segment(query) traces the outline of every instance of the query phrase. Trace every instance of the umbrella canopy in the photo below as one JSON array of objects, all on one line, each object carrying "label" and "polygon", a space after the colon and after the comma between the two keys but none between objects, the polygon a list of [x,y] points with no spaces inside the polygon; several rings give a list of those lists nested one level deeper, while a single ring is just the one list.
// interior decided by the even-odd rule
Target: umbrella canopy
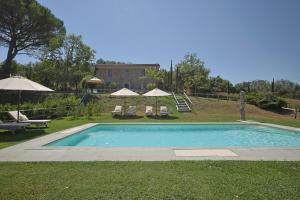
[{"label": "umbrella canopy", "polygon": [[0,80],[0,90],[13,90],[18,91],[18,118],[17,122],[19,122],[19,115],[20,105],[21,91],[55,91],[51,89],[40,84],[30,80],[21,76],[12,76],[12,77]]},{"label": "umbrella canopy", "polygon": [[100,84],[104,83],[104,81],[96,77],[95,77],[91,78],[92,79],[85,81],[88,83],[96,84]]},{"label": "umbrella canopy", "polygon": [[171,94],[161,90],[157,88],[156,88],[142,95],[145,96],[159,97],[164,96],[170,96]]},{"label": "umbrella canopy", "polygon": [[142,95],[145,96],[152,97],[156,97],[156,108],[155,112],[156,110],[156,116],[157,114],[157,97],[168,96],[172,95],[171,94],[161,90],[157,88],[156,88]]},{"label": "umbrella canopy", "polygon": [[122,89],[115,92],[110,95],[113,96],[121,96],[126,97],[135,96],[139,96],[139,94],[130,90],[126,88],[122,88]]},{"label": "umbrella canopy", "polygon": [[53,90],[42,85],[38,83],[32,81],[28,79],[21,76],[12,76],[12,77],[0,80],[0,90],[7,90],[26,91],[53,91]]}]

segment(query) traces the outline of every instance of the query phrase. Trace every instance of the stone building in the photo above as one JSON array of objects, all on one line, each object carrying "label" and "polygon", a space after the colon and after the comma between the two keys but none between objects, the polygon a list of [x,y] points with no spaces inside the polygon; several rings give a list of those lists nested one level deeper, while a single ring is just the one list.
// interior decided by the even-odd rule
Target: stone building
[{"label": "stone building", "polygon": [[141,77],[145,76],[145,71],[150,68],[159,69],[161,65],[157,64],[97,64],[96,67],[96,76],[104,81],[106,85],[110,85],[112,83],[116,83],[118,89],[125,87],[126,88],[134,90],[143,90],[147,89],[147,84],[151,83],[151,81],[149,80],[141,79]]}]

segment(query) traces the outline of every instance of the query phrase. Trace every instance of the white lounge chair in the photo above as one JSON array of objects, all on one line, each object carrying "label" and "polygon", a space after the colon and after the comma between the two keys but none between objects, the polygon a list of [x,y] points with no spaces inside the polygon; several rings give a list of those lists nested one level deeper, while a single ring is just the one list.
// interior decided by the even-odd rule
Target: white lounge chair
[{"label": "white lounge chair", "polygon": [[30,125],[30,123],[19,123],[13,122],[9,123],[5,123],[0,120],[0,129],[11,130],[9,131],[15,132],[17,130],[23,130],[27,127],[26,126]]},{"label": "white lounge chair", "polygon": [[117,107],[116,105],[114,111],[112,111],[112,115],[114,116],[118,115],[122,115],[122,106],[117,105]]},{"label": "white lounge chair", "polygon": [[160,106],[160,115],[165,116],[169,114],[168,111],[167,107],[165,106]]},{"label": "white lounge chair", "polygon": [[127,111],[127,115],[136,115],[136,106],[129,106],[128,110]]},{"label": "white lounge chair", "polygon": [[146,106],[146,108],[145,115],[148,116],[153,116],[153,107],[151,106]]},{"label": "white lounge chair", "polygon": [[[47,123],[51,121],[52,120],[32,120],[28,119],[26,115],[25,115],[20,112],[19,113],[19,123],[28,123],[38,125],[43,125],[47,127]],[[10,111],[8,112],[11,117],[14,118],[15,121],[18,121],[18,111]]]}]

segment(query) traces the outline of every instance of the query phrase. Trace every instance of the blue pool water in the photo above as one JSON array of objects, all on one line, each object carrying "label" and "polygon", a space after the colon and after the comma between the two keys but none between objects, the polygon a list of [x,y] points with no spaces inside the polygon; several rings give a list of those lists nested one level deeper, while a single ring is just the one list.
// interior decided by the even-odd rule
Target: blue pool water
[{"label": "blue pool water", "polygon": [[211,125],[201,124],[157,124],[121,125],[101,124],[84,130],[80,132],[48,144],[45,146],[89,146],[112,147],[300,147],[300,133],[286,130],[256,125],[230,124],[215,124]]}]

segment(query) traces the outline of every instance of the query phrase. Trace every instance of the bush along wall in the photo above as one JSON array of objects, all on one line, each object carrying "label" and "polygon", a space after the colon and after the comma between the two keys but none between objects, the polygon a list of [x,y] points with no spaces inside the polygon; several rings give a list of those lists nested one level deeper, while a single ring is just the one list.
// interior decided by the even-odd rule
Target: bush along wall
[{"label": "bush along wall", "polygon": [[274,110],[281,109],[281,107],[285,107],[287,106],[287,102],[283,99],[272,94],[254,94],[249,93],[251,94],[247,94],[246,98],[246,102],[250,104],[255,105],[260,108],[268,110]]},{"label": "bush along wall", "polygon": [[[72,112],[73,108],[79,104],[81,97],[77,95],[73,94],[54,94],[49,93],[45,95],[44,94],[43,98],[36,99],[33,101],[30,99],[22,98],[20,110],[31,119],[36,119],[40,118],[51,119],[62,117],[68,115],[68,113]],[[17,110],[17,103],[15,102],[11,104],[7,102],[0,104],[0,120],[11,120],[7,113],[8,111]]]}]

